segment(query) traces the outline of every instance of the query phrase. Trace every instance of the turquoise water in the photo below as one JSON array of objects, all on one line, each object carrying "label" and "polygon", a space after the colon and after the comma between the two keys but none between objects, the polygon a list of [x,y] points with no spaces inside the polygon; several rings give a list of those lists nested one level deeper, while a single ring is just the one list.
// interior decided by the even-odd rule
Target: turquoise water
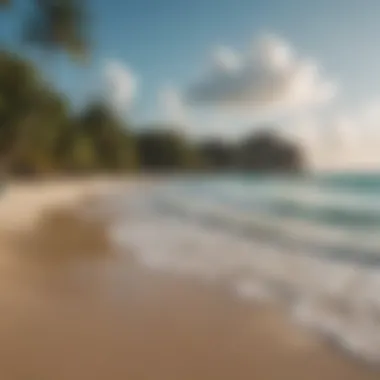
[{"label": "turquoise water", "polygon": [[210,280],[224,280],[238,296],[247,299],[263,299],[283,303],[295,320],[329,336],[345,348],[365,359],[380,362],[380,174],[341,173],[299,177],[227,176],[178,178],[162,182],[123,201],[124,206],[117,205],[118,212],[129,217],[119,219],[114,231],[116,241],[133,248],[142,263],[158,270],[171,271]]},{"label": "turquoise water", "polygon": [[184,219],[191,217],[209,227],[222,228],[229,233],[242,234],[246,237],[292,248],[308,250],[309,254],[327,255],[334,259],[351,260],[370,265],[380,265],[380,175],[366,174],[342,174],[299,178],[243,177],[236,176],[226,178],[222,177],[211,179],[189,179],[165,185],[156,198],[156,206],[164,214],[169,214]]}]

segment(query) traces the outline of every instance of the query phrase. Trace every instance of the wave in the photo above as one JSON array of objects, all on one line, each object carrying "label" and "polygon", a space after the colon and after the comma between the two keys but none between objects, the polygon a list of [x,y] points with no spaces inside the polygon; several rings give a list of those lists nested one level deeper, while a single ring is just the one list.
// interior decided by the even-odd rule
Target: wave
[{"label": "wave", "polygon": [[[216,191],[232,198],[247,191],[244,184],[236,183],[227,190],[228,181],[224,182],[224,189],[205,181],[198,186],[192,182],[193,188],[178,183],[155,187],[149,192],[132,197],[112,200],[118,215],[111,235],[119,245],[131,247],[143,264],[156,269],[194,276],[211,281],[216,279],[225,281],[239,297],[276,301],[284,304],[296,320],[332,338],[347,349],[366,360],[380,362],[380,239],[374,230],[348,230],[344,225],[334,228],[322,223],[265,212],[253,212],[251,208],[240,208],[216,195]],[[210,185],[214,186],[214,196],[210,195]]]},{"label": "wave", "polygon": [[302,220],[292,217],[285,217],[278,215],[270,215],[258,212],[253,213],[249,210],[234,209],[229,205],[221,204],[217,201],[197,199],[190,199],[184,196],[171,194],[172,195],[155,197],[152,203],[157,211],[164,215],[170,215],[179,218],[190,219],[197,223],[216,228],[223,228],[229,232],[262,241],[269,241],[272,245],[276,243],[283,248],[287,247],[295,252],[306,249],[314,254],[318,253],[343,260],[353,259],[359,261],[365,261],[369,264],[380,263],[380,237],[376,230],[349,230],[345,228],[332,228],[327,225],[313,223],[309,220]]},{"label": "wave", "polygon": [[229,203],[235,206],[239,206],[248,207],[253,209],[260,208],[279,213],[289,211],[296,212],[302,210],[310,214],[319,212],[324,213],[330,212],[335,213],[347,214],[353,218],[357,214],[364,216],[369,214],[373,217],[377,216],[380,222],[380,200],[379,193],[368,194],[363,192],[347,193],[334,189],[322,188],[311,183],[302,184],[290,182],[268,183],[254,183],[247,185],[243,183],[222,183],[218,182],[199,186],[189,187],[188,184],[181,186],[165,186],[162,191],[167,194],[175,194],[179,191],[183,195],[205,199],[212,199]]}]

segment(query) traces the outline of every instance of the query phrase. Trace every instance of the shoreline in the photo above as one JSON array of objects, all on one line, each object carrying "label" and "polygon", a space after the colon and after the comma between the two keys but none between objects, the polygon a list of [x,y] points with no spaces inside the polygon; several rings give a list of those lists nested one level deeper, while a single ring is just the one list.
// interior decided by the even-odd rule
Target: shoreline
[{"label": "shoreline", "polygon": [[[223,284],[211,284],[189,278],[154,271],[137,265],[133,252],[126,252],[124,257],[109,256],[113,248],[102,233],[107,226],[77,218],[72,208],[90,196],[101,196],[120,185],[129,186],[126,182],[95,181],[88,183],[68,182],[58,187],[36,182],[33,193],[28,185],[15,185],[16,194],[9,194],[0,201],[0,244],[4,249],[1,271],[0,304],[3,312],[0,318],[0,370],[7,379],[17,379],[32,377],[68,380],[144,378],[169,379],[253,379],[320,379],[370,380],[378,378],[379,372],[328,344],[323,338],[294,323],[275,307],[239,299],[224,289]],[[32,271],[28,264],[20,268],[20,260],[30,262],[32,252],[46,253],[50,250],[58,251],[70,253],[74,250],[91,253],[96,247],[100,249],[95,262],[84,255],[80,267],[64,266],[61,259],[54,267],[41,265],[38,259]],[[6,236],[18,236],[16,246],[11,239],[6,245]],[[102,252],[112,260],[102,261]],[[78,236],[70,240],[74,230]],[[30,212],[29,219],[21,212]]]}]

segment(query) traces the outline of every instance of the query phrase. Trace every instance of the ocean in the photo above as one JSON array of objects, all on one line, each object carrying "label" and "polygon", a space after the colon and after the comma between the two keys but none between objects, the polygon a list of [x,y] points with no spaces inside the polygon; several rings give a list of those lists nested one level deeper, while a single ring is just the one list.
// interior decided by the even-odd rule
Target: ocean
[{"label": "ocean", "polygon": [[193,277],[208,281],[223,281],[240,298],[280,303],[296,322],[323,334],[349,352],[371,362],[380,362],[380,174],[366,173],[337,173],[292,177],[280,177],[245,175],[202,177],[180,177],[157,182],[127,196],[113,196],[108,206],[118,213],[111,233],[116,243],[133,251],[141,263],[155,269]]}]

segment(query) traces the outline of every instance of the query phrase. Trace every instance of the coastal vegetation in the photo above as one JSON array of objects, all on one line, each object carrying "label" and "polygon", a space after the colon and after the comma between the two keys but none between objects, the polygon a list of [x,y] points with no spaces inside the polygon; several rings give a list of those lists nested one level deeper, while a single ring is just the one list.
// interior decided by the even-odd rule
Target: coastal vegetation
[{"label": "coastal vegetation", "polygon": [[[89,103],[78,112],[63,94],[53,88],[36,63],[19,53],[3,49],[0,53],[0,164],[8,173],[22,175],[43,175],[53,173],[135,172],[139,170],[148,171],[224,171],[229,170],[299,172],[304,166],[304,158],[300,148],[291,144],[265,128],[253,125],[253,133],[235,143],[222,141],[217,138],[196,142],[181,132],[184,126],[162,125],[138,126],[116,114],[106,102],[100,101]],[[21,22],[21,38],[28,46],[43,52],[46,59],[57,52],[66,53],[80,64],[90,58],[91,48],[88,35],[89,27],[85,1],[71,0],[30,0],[31,10]],[[0,5],[5,6],[2,15],[13,11],[12,1],[2,1]]]},{"label": "coastal vegetation", "polygon": [[98,171],[132,172],[141,169],[145,171],[160,170],[178,171],[185,170],[202,170],[297,171],[303,167],[303,158],[300,149],[263,128],[254,127],[255,132],[234,144],[217,139],[195,142],[188,138],[175,126],[153,125],[140,128],[117,116],[107,104],[100,102],[89,104],[79,112],[74,112],[68,100],[46,82],[41,74],[33,64],[15,53],[3,51],[0,55],[0,152],[1,162],[9,172],[16,174],[46,174],[54,172],[70,173],[77,172],[83,173]]}]

